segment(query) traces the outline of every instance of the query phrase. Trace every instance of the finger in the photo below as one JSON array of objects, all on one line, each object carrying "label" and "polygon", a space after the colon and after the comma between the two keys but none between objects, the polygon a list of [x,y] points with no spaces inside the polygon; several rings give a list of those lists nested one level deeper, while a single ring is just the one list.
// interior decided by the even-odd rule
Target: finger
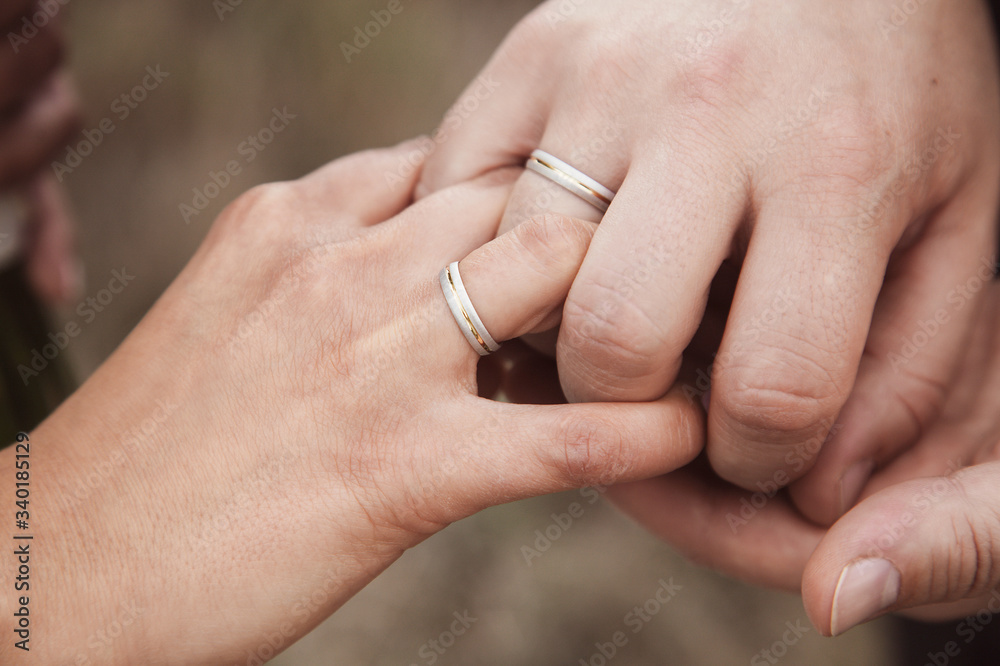
[{"label": "finger", "polygon": [[419,149],[425,138],[415,138],[389,148],[364,151],[335,160],[301,179],[306,197],[302,200],[303,205],[312,204],[302,213],[314,218],[329,215],[336,209],[338,216],[345,215],[354,218],[358,226],[369,226],[383,222],[402,212],[412,200],[413,190],[424,161],[423,152]]},{"label": "finger", "polygon": [[505,166],[523,165],[531,151],[538,147],[547,121],[552,82],[560,80],[556,62],[538,61],[541,52],[531,46],[551,37],[551,30],[536,18],[528,17],[510,34],[478,77],[469,85],[446,115],[440,127],[433,136],[434,149],[423,170],[417,190],[418,198]]},{"label": "finger", "polygon": [[[558,216],[547,216],[530,221],[476,250],[459,263],[461,278],[472,302],[488,333],[497,341],[513,339],[533,330],[561,305],[583,258],[593,234],[594,224]],[[465,339],[461,326],[446,305],[439,286],[431,297],[438,301],[443,330],[438,339],[444,355],[454,357],[454,348],[464,348],[466,352],[462,360],[465,365],[478,361],[478,354]]]},{"label": "finger", "polygon": [[[619,128],[613,124],[594,121],[582,127],[579,117],[562,118],[555,114],[541,141],[541,148],[614,192],[618,190],[625,178],[628,167],[628,159]],[[504,233],[533,217],[549,212],[599,223],[606,213],[545,175],[566,175],[556,164],[552,170],[544,166],[541,173],[526,168],[514,188],[499,231]]]},{"label": "finger", "polygon": [[752,493],[721,481],[711,471],[694,465],[662,477],[612,487],[608,491],[609,498],[644,527],[666,541],[693,562],[753,584],[795,592],[800,589],[802,570],[825,530],[803,519],[777,489]]},{"label": "finger", "polygon": [[952,476],[921,479],[889,488],[861,502],[830,529],[808,563],[803,580],[803,597],[809,617],[824,635],[838,635],[854,626],[885,613],[932,604],[954,602],[987,594],[1000,583],[1000,526],[997,509],[1000,504],[1000,462],[971,467]]},{"label": "finger", "polygon": [[0,127],[0,145],[3,149],[0,153],[0,186],[9,185],[29,178],[42,168],[54,153],[69,140],[79,123],[77,96],[70,78],[64,71],[52,77],[48,84],[35,95],[14,120]]},{"label": "finger", "polygon": [[1000,425],[996,418],[996,396],[1000,395],[1000,314],[1000,283],[995,282],[986,288],[983,306],[977,309],[978,316],[959,375],[961,379],[950,389],[947,404],[936,421],[922,434],[914,446],[879,468],[863,489],[861,497],[867,497],[883,489],[915,478],[945,476],[965,467],[994,460],[996,453],[994,444],[1000,440]]},{"label": "finger", "polygon": [[32,238],[28,252],[27,269],[30,281],[43,300],[52,304],[70,304],[80,296],[83,286],[83,269],[77,258],[74,245],[74,225],[65,193],[52,174],[45,173],[31,186],[29,194],[33,219]]},{"label": "finger", "polygon": [[969,330],[994,271],[995,225],[990,223],[996,206],[995,186],[992,182],[973,196],[964,193],[935,217],[920,243],[899,259],[881,294],[854,390],[838,421],[838,431],[824,444],[813,470],[794,485],[793,496],[798,507],[812,520],[828,525],[853,506],[874,468],[880,466],[909,447],[935,421],[948,395]]},{"label": "finger", "polygon": [[842,223],[855,211],[856,185],[825,179],[781,191],[766,199],[753,232],[723,340],[714,368],[709,417],[708,454],[714,469],[724,478],[748,489],[769,481],[780,471],[788,482],[807,472],[851,391],[891,249],[897,240],[891,230],[896,227],[897,210],[857,238],[851,234],[855,226]]},{"label": "finger", "polygon": [[729,187],[715,165],[728,163],[717,150],[691,145],[689,149],[677,148],[668,159],[649,154],[636,160],[597,233],[564,308],[557,352],[561,380],[567,396],[573,401],[653,399],[663,394],[675,379],[683,353],[701,321],[712,280],[730,250],[732,235],[743,214],[744,191]]},{"label": "finger", "polygon": [[373,228],[372,233],[383,233],[387,249],[391,252],[397,252],[401,242],[411,250],[407,268],[420,277],[437,276],[440,270],[451,262],[461,260],[496,237],[499,222],[516,174],[513,169],[502,169],[442,190],[413,204],[383,229]]},{"label": "finger", "polygon": [[498,332],[502,339],[511,339],[536,330],[552,309],[561,305],[586,253],[596,228],[595,224],[562,216],[551,215],[533,219],[474,252],[461,262],[468,288],[475,292],[484,305],[481,315],[489,330]]},{"label": "finger", "polygon": [[462,451],[470,463],[462,466],[469,474],[455,481],[458,493],[469,498],[476,510],[500,503],[586,486],[606,486],[614,483],[642,479],[671,471],[691,461],[701,448],[703,433],[701,413],[676,391],[654,403],[562,405],[554,406],[506,405],[471,397],[456,404],[454,416],[457,422],[472,422],[461,441],[469,443]]}]

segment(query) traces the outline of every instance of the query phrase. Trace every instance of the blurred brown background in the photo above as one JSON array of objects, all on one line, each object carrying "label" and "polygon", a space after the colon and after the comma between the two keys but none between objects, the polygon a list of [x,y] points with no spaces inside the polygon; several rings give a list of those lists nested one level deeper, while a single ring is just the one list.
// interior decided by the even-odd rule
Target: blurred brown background
[{"label": "blurred brown background", "polygon": [[[508,29],[537,3],[530,0],[402,2],[404,10],[348,65],[340,45],[388,4],[385,0],[242,2],[220,17],[218,8],[238,0],[74,0],[67,8],[73,66],[85,101],[87,129],[109,116],[117,128],[66,178],[81,225],[81,248],[88,275],[88,295],[105,286],[112,270],[124,267],[137,279],[71,343],[72,362],[83,379],[115,348],[186,262],[224,204],[257,183],[297,177],[334,158],[367,147],[390,144],[430,130],[486,60]],[[890,663],[883,623],[860,629],[839,640],[821,639],[814,630],[789,632],[789,626],[810,627],[798,598],[755,591],[685,564],[675,553],[605,504],[571,493],[494,509],[447,530],[409,554],[316,631],[273,661],[283,666],[346,664],[679,664],[849,664],[862,666]],[[186,224],[179,209],[232,159],[244,167],[205,211]],[[248,165],[239,145],[268,124],[274,107],[298,116]],[[115,100],[141,82],[149,65],[170,75],[123,119]],[[634,634],[626,614],[650,600],[664,579],[682,589]],[[535,547],[536,529],[560,535],[529,567],[520,548]],[[606,661],[595,644],[609,642],[622,629],[629,641]],[[551,515],[565,513],[575,500],[583,505],[584,514],[563,530]],[[464,612],[477,620],[459,637],[442,636]]]}]

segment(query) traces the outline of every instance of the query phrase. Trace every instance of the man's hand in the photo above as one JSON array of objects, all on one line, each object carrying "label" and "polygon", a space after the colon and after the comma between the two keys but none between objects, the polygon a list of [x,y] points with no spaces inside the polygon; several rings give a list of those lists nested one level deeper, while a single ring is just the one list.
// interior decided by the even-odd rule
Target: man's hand
[{"label": "man's hand", "polygon": [[610,488],[609,495],[624,510],[694,560],[750,582],[802,592],[809,615],[823,634],[839,634],[859,623],[893,610],[924,618],[943,619],[1000,609],[1000,598],[995,591],[1000,581],[997,564],[1000,559],[1000,494],[1000,318],[1000,283],[985,287],[983,305],[975,310],[972,332],[961,362],[961,381],[949,390],[941,415],[910,449],[873,475],[863,491],[861,502],[826,531],[800,516],[784,493],[773,487],[752,493],[719,482],[709,470],[693,467],[656,479]]},{"label": "man's hand", "polygon": [[[716,473],[748,490],[809,475],[793,492],[797,505],[814,521],[829,524],[853,505],[873,468],[904,451],[937,416],[960,357],[980,294],[965,287],[992,258],[996,244],[997,183],[1000,179],[1000,102],[995,46],[985,4],[979,0],[923,4],[902,22],[884,0],[783,2],[779,0],[626,0],[582,3],[546,2],[518,27],[443,123],[419,190],[431,192],[502,166],[521,165],[534,148],[545,149],[619,192],[596,235],[564,308],[557,355],[563,387],[572,400],[640,400],[660,397],[672,384],[703,317],[711,281],[725,261],[741,270],[712,372],[707,454]],[[597,210],[533,173],[524,172],[510,198],[502,231],[547,210],[600,220]],[[948,321],[929,334],[920,325],[943,317]]]}]

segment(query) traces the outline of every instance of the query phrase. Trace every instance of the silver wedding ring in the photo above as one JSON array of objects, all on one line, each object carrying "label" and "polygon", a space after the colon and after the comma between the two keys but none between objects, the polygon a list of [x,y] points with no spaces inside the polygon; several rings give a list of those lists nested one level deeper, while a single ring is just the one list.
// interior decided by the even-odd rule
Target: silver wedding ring
[{"label": "silver wedding ring", "polygon": [[448,305],[459,327],[474,350],[483,356],[493,353],[500,349],[500,345],[490,335],[472,303],[460,275],[458,262],[453,262],[442,270],[440,274],[440,284]]},{"label": "silver wedding ring", "polygon": [[526,168],[558,184],[592,205],[602,212],[607,212],[614,198],[616,193],[562,160],[542,150],[535,150],[526,164]]}]

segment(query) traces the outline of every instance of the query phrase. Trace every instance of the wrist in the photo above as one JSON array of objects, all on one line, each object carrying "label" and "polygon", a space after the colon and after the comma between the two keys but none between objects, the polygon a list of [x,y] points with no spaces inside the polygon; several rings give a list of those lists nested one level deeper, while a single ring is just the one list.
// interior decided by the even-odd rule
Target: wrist
[{"label": "wrist", "polygon": [[[171,385],[143,386],[134,372],[118,373],[124,364],[136,367],[127,345],[32,435],[32,515],[39,517],[32,547],[38,552],[37,585],[32,584],[32,652],[0,648],[3,663],[33,662],[78,663],[82,656],[92,663],[129,664],[147,661],[149,653],[168,654],[180,664],[225,663],[264,650],[261,636],[281,636],[282,649],[309,631],[398,557],[406,547],[405,536],[373,527],[350,490],[316,492],[331,479],[319,479],[303,465],[304,455],[290,443],[274,442],[265,454],[247,445],[239,428],[198,427],[202,403],[178,379]],[[13,479],[12,452],[0,459],[0,479]],[[9,594],[5,591],[4,617],[11,618]]]}]

